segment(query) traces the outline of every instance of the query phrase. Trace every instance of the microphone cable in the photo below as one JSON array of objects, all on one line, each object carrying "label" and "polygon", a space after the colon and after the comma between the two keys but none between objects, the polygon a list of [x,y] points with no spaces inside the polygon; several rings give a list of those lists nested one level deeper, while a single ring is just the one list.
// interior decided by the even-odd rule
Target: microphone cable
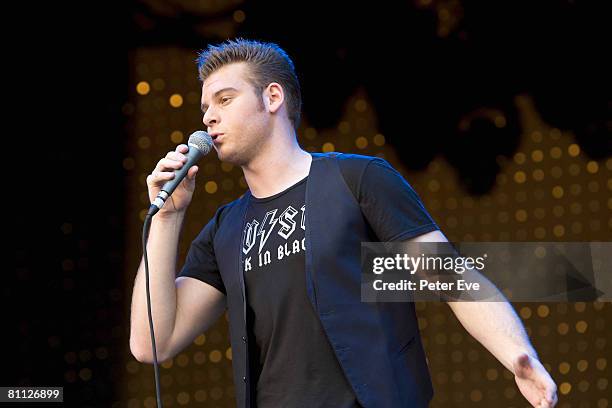
[{"label": "microphone cable", "polygon": [[157,407],[162,408],[162,404],[160,392],[159,365],[158,366],[156,347],[151,307],[147,245],[148,237],[151,224],[152,218],[162,207],[167,199],[187,174],[189,169],[200,159],[211,151],[213,145],[213,141],[210,135],[204,131],[195,131],[190,137],[188,143],[188,151],[187,155],[188,159],[181,169],[174,172],[175,178],[166,182],[151,205],[145,218],[143,228],[142,241],[145,269],[145,275],[147,307],[151,339],[152,350],[155,378]]},{"label": "microphone cable", "polygon": [[147,300],[147,307],[149,323],[151,339],[153,360],[155,377],[156,394],[157,408],[163,408],[160,392],[159,367],[157,358],[156,345],[155,340],[150,297],[149,272],[147,250],[147,242],[152,218],[153,214],[147,214],[144,221],[143,230],[142,241],[144,258],[145,268],[146,296]]}]

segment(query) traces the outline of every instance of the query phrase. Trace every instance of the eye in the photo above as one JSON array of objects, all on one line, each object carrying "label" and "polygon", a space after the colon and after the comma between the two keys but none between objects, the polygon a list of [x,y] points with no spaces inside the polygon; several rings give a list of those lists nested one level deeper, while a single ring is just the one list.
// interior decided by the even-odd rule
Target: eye
[{"label": "eye", "polygon": [[228,97],[223,97],[221,101],[223,102],[221,103],[225,103],[225,102],[230,100],[232,98]]}]

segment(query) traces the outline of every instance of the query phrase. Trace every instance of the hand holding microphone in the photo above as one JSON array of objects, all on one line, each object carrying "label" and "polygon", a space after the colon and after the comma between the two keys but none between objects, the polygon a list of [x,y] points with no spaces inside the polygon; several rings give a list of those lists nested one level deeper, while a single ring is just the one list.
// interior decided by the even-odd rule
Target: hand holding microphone
[{"label": "hand holding microphone", "polygon": [[[183,211],[187,208],[191,201],[195,187],[195,179],[198,168],[195,164],[212,149],[212,139],[208,133],[203,131],[196,131],[189,138],[188,145],[182,144],[177,146],[176,150],[168,152],[166,156],[160,160],[154,170],[146,179],[151,204],[148,214],[152,216],[158,213],[168,215]],[[170,196],[170,202],[164,205]]]}]

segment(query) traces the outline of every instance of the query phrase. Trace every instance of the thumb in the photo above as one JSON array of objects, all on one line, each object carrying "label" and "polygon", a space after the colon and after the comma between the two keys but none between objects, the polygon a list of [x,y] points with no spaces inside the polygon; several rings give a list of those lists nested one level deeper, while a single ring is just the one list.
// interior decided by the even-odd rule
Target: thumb
[{"label": "thumb", "polygon": [[195,166],[195,165],[189,170],[188,174],[188,178],[191,180],[194,180],[196,176],[198,170],[198,166]]}]

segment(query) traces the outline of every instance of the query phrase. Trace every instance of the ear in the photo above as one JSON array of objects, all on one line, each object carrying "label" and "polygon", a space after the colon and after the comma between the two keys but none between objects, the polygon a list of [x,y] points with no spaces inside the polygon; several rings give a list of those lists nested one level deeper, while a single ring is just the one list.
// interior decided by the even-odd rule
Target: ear
[{"label": "ear", "polygon": [[284,99],[284,92],[282,87],[279,83],[271,82],[264,91],[263,95],[267,110],[272,113],[274,113],[279,110],[283,103]]}]

